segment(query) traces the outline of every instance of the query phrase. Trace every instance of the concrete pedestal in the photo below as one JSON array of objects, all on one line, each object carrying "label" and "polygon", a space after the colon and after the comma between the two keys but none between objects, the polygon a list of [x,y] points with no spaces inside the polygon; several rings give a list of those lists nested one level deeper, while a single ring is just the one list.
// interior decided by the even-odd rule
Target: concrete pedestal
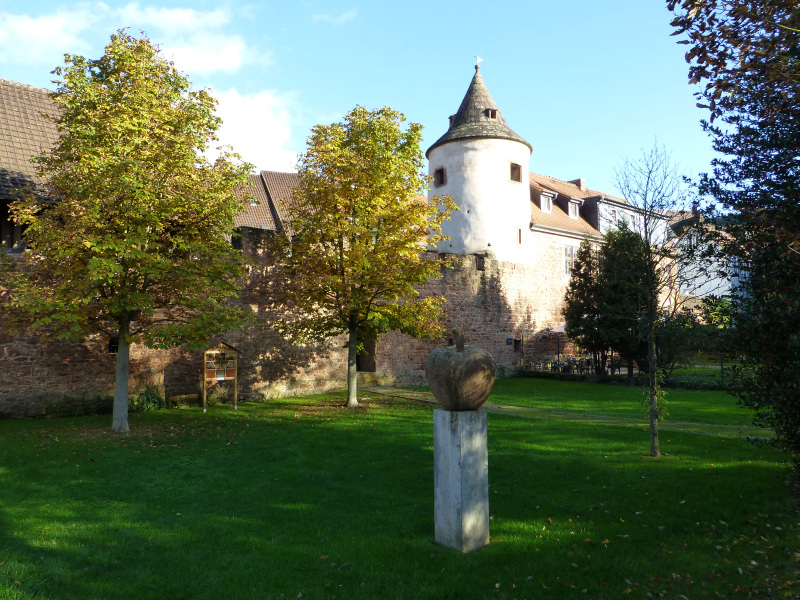
[{"label": "concrete pedestal", "polygon": [[434,411],[434,476],[435,498],[435,542],[466,553],[479,549],[489,543],[488,461],[487,438],[487,418],[485,410],[469,411],[451,411],[438,409]]}]

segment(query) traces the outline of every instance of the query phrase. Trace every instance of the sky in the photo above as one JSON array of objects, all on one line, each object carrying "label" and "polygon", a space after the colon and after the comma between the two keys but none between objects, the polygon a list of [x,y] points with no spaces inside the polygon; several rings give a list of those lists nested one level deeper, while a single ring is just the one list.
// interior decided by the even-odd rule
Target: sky
[{"label": "sky", "polygon": [[51,70],[64,63],[65,53],[99,59],[113,32],[125,27],[137,37],[143,30],[197,87],[212,89],[223,123],[219,138],[261,170],[292,171],[313,124],[338,122],[357,104],[371,109],[390,106],[424,127],[423,152],[446,131],[449,116],[457,110],[473,76],[477,55],[486,85],[511,128],[533,146],[529,170],[564,180],[583,178],[589,188],[616,195],[615,170],[656,143],[664,147],[690,177],[708,170],[713,154],[710,141],[699,125],[706,112],[695,106],[697,86],[688,85],[684,46],[678,45],[669,25],[671,17],[664,0],[559,0],[476,1],[424,0],[314,0],[231,2],[211,0],[68,2],[53,0],[0,0],[0,78],[53,89]]}]

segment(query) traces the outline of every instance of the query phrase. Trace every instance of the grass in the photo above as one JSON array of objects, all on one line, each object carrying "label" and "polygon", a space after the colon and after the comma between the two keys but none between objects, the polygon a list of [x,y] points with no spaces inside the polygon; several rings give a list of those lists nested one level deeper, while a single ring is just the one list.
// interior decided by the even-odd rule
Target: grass
[{"label": "grass", "polygon": [[[433,472],[432,407],[400,400],[362,397],[360,410],[342,409],[342,394],[241,405],[234,413],[227,406],[131,414],[132,435],[110,435],[110,417],[0,422],[0,599],[171,598],[272,598],[365,599],[559,598],[730,597],[798,595],[798,519],[785,487],[786,472],[774,450],[749,445],[745,440],[675,431],[661,437],[667,458],[647,458],[648,440],[641,430],[604,424],[489,414],[491,544],[479,552],[463,555],[433,543]],[[590,391],[578,384],[527,379],[520,389],[515,382],[498,382],[498,397],[537,397],[542,404],[586,396]],[[708,399],[710,414],[728,414],[714,396],[699,395],[696,410]],[[614,406],[614,399],[594,394],[603,407]]]},{"label": "grass", "polygon": [[[647,419],[647,414],[644,402],[644,387],[561,381],[548,379],[519,379],[497,380],[490,401],[506,405],[545,410],[601,415],[632,419]],[[750,424],[753,416],[751,411],[737,406],[735,398],[723,391],[702,391],[678,389],[667,389],[668,419],[674,421],[745,426]]]}]

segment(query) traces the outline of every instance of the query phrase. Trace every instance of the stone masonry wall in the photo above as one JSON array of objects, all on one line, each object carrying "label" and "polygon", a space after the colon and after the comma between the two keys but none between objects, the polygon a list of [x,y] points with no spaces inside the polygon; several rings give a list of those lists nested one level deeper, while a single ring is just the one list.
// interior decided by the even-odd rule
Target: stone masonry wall
[{"label": "stone masonry wall", "polygon": [[[540,235],[537,240],[535,265],[521,265],[484,258],[482,271],[475,256],[462,256],[455,267],[444,270],[442,277],[419,287],[421,295],[444,296],[447,327],[464,326],[467,344],[480,346],[491,352],[503,371],[556,352],[554,337],[542,338],[543,331],[564,321],[560,315],[566,282],[563,276],[563,237]],[[109,353],[108,340],[93,335],[80,343],[46,342],[33,333],[6,334],[0,322],[0,418],[10,418],[110,412],[113,393],[116,355]],[[221,340],[239,349],[239,400],[258,400],[342,389],[346,384],[346,354],[344,335],[317,344],[297,345],[287,342],[270,328],[270,324],[287,316],[269,302],[269,261],[256,229],[243,236],[243,247],[257,264],[238,301],[253,311],[254,320],[243,328],[209,340],[209,347]],[[159,386],[167,398],[177,402],[199,402],[202,389],[202,352],[178,348],[167,350],[150,350],[138,343],[131,346],[130,394],[139,393],[147,384]],[[371,379],[379,383],[424,384],[423,365],[431,349],[451,342],[449,333],[439,340],[418,340],[397,332],[383,335],[376,347],[376,373]],[[224,382],[219,390],[224,398],[232,397],[231,383]]]}]

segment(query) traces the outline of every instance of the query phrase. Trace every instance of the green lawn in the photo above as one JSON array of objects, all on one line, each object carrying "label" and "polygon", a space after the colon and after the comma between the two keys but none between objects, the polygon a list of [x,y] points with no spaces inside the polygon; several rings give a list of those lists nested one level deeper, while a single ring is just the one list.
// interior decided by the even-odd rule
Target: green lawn
[{"label": "green lawn", "polygon": [[[644,387],[561,381],[541,378],[497,380],[490,401],[503,404],[548,410],[612,416],[626,418],[647,419],[647,414],[644,403]],[[676,389],[667,389],[668,420],[741,426],[750,424],[753,416],[751,411],[737,406],[736,399],[725,391],[700,391]]]},{"label": "green lawn", "polygon": [[[647,457],[648,439],[640,430],[598,423],[489,414],[490,546],[466,556],[433,543],[433,407],[405,401],[363,396],[360,410],[342,409],[343,395],[331,395],[241,405],[236,413],[224,407],[131,414],[131,435],[111,435],[109,416],[50,420],[0,421],[0,598],[25,599],[386,598],[393,599],[554,598],[737,597],[782,597],[800,592],[797,576],[800,523],[788,496],[780,454],[739,439],[675,431],[662,434],[662,448],[670,455],[656,460]],[[606,408],[628,400],[621,388],[532,380],[498,382],[497,395],[533,397],[544,403],[590,396]],[[699,392],[693,412],[727,415],[717,395]]]}]

